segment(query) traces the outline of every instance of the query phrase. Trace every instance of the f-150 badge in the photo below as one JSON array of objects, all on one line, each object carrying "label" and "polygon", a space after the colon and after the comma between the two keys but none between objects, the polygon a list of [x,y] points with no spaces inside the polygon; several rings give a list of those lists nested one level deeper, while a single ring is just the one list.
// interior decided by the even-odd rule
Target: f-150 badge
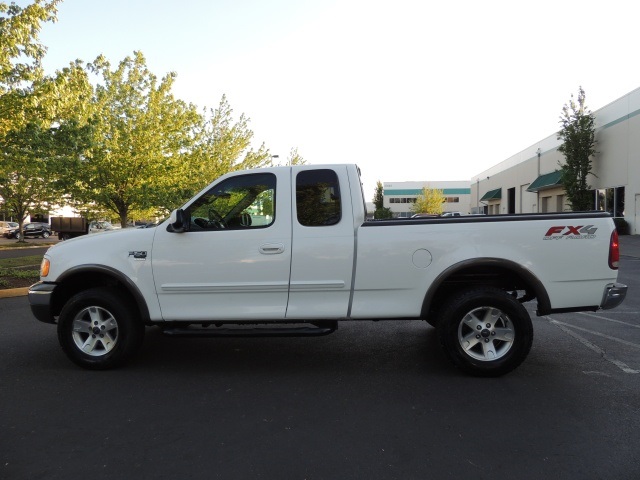
[{"label": "f-150 badge", "polygon": [[134,259],[139,259],[143,260],[147,258],[147,251],[129,251],[129,257],[134,257]]}]

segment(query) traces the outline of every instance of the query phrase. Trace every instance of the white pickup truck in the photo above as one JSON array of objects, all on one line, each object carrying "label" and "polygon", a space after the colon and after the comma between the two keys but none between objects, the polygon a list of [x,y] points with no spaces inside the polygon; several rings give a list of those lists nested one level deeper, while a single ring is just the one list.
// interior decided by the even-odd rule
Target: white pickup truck
[{"label": "white pickup truck", "polygon": [[322,335],[333,332],[340,321],[422,319],[434,326],[445,353],[460,369],[478,376],[499,376],[517,367],[526,357],[533,341],[532,321],[522,302],[536,300],[538,315],[613,308],[623,301],[628,287],[616,283],[619,257],[618,239],[611,216],[603,212],[483,216],[367,221],[359,171],[355,165],[306,165],[233,172],[216,180],[156,228],[124,230],[77,238],[54,246],[44,255],[40,282],[30,287],[29,300],[33,314],[42,322],[57,323],[59,343],[71,360],[85,368],[104,369],[124,364],[140,348],[146,325],[160,326],[166,334],[195,336]]}]

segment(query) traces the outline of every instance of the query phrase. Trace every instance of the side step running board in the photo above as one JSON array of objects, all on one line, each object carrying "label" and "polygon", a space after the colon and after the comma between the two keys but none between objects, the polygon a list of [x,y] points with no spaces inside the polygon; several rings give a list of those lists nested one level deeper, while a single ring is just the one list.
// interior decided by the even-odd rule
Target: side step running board
[{"label": "side step running board", "polygon": [[173,327],[164,329],[163,334],[174,337],[292,337],[315,336],[323,336],[333,333],[338,327],[337,322],[323,322],[318,326],[300,326],[296,327],[284,326],[277,327],[271,326],[248,328],[241,326],[227,328],[215,327]]}]

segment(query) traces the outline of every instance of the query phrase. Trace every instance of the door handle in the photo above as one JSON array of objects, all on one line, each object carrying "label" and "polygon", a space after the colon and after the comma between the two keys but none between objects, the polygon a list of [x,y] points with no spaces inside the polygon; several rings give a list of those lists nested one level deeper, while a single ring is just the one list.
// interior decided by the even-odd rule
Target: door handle
[{"label": "door handle", "polygon": [[267,255],[280,254],[284,252],[285,248],[284,244],[278,243],[263,244],[259,248],[259,253]]}]

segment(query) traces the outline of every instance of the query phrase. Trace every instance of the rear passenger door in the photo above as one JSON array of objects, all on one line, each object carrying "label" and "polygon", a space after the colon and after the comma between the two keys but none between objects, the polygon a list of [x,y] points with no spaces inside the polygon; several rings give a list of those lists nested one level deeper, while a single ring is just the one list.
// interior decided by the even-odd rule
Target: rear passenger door
[{"label": "rear passenger door", "polygon": [[352,206],[346,166],[321,168],[308,166],[296,171],[292,178],[292,189],[295,194],[292,216],[293,239],[291,273],[289,291],[289,298],[286,317],[290,319],[316,319],[343,318],[348,315],[354,257],[354,235]]}]

